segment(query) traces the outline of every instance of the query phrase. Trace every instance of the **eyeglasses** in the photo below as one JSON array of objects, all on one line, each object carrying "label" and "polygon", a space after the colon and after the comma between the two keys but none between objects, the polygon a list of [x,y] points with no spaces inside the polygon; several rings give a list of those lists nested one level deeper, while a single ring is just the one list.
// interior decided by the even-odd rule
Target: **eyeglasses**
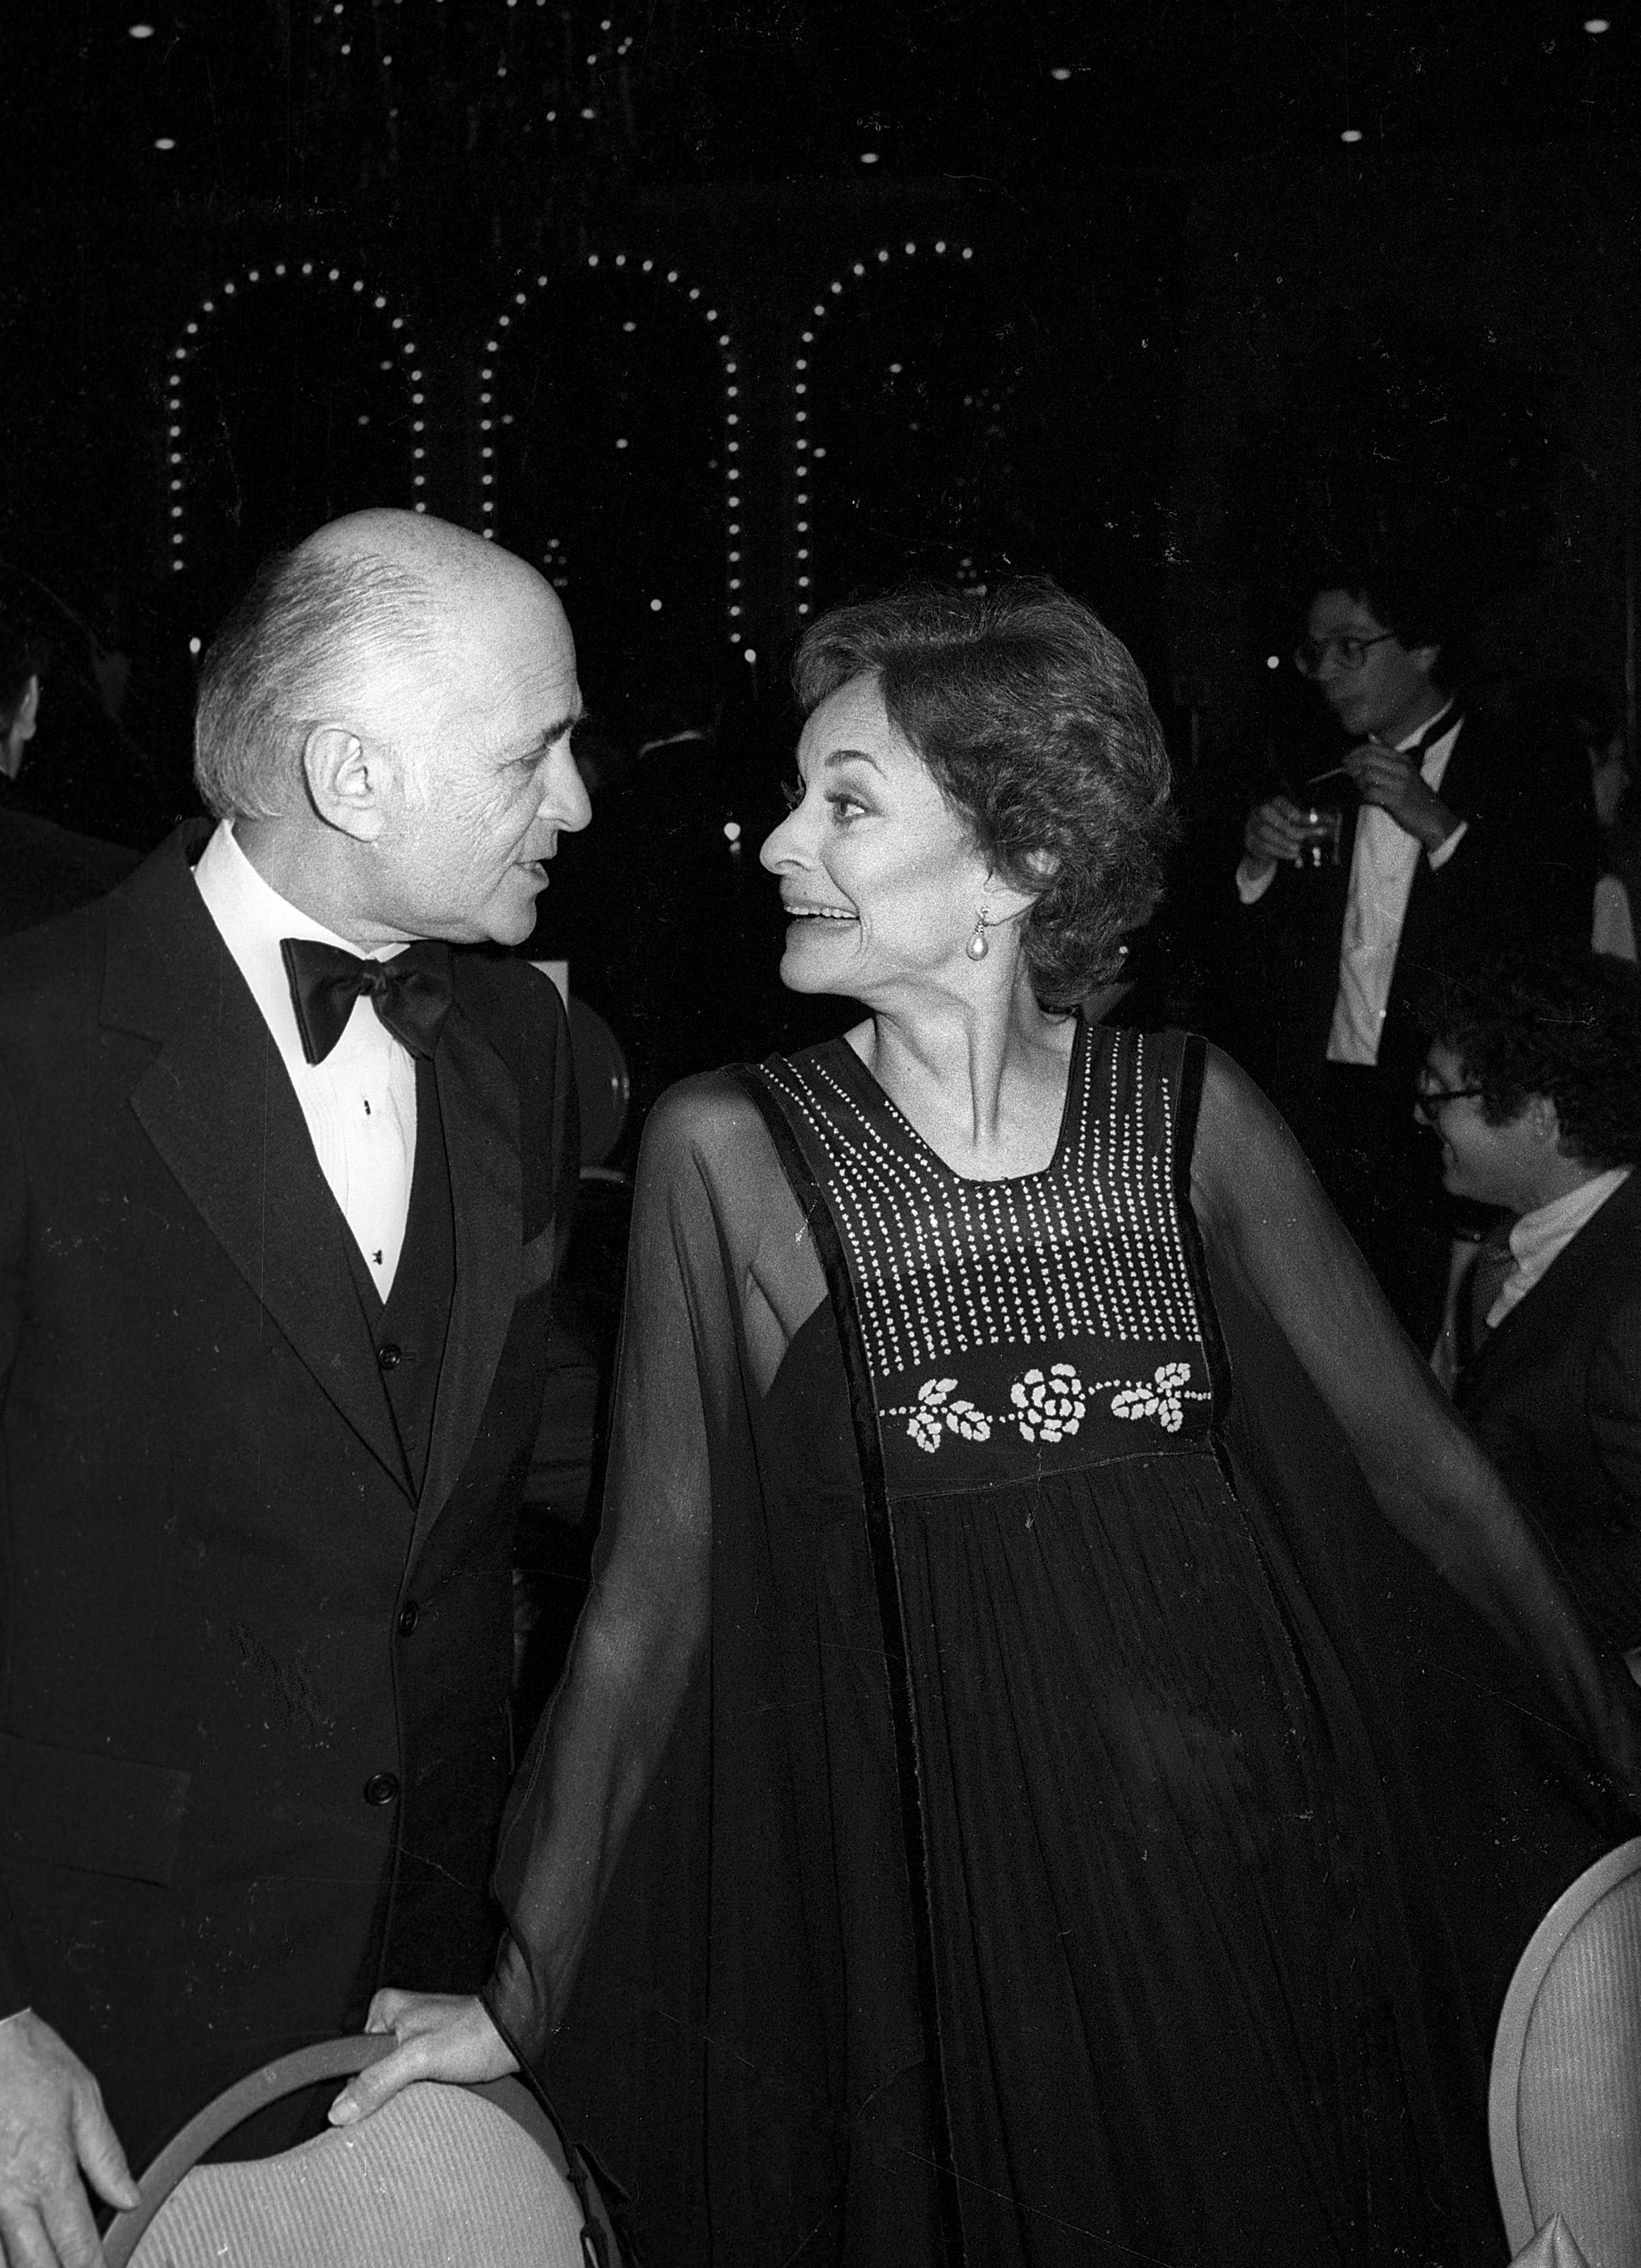
[{"label": "eyeglasses", "polygon": [[1453,1101],[1480,1098],[1483,1091],[1476,1085],[1449,1088],[1435,1086],[1419,1088],[1415,1097],[1414,1110],[1416,1116],[1432,1126],[1442,1107]]},{"label": "eyeglasses", "polygon": [[1320,677],[1330,653],[1342,671],[1351,674],[1362,669],[1368,649],[1394,638],[1395,632],[1387,632],[1365,638],[1350,636],[1330,637],[1319,641],[1307,638],[1299,643],[1291,657],[1295,667],[1308,678]]}]

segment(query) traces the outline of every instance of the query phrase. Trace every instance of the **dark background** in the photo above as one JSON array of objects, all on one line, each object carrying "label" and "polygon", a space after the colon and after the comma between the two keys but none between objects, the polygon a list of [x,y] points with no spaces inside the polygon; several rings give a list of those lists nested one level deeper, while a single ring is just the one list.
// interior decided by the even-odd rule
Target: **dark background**
[{"label": "dark background", "polygon": [[[60,640],[26,778],[37,807],[82,829],[144,844],[188,808],[188,710],[195,655],[262,552],[360,503],[415,504],[495,534],[559,583],[576,630],[593,720],[594,829],[563,848],[539,938],[628,1042],[641,1104],[670,1076],[813,1027],[774,985],[770,897],[754,862],[794,732],[782,689],[792,639],[811,611],[917,570],[970,581],[1044,570],[1092,599],[1140,659],[1170,739],[1191,824],[1174,891],[1171,977],[1180,1013],[1200,1010],[1218,824],[1321,723],[1284,658],[1317,548],[1348,529],[1409,533],[1483,603],[1478,673],[1502,684],[1568,674],[1594,684],[1634,732],[1638,58],[1631,15],[1572,5],[1316,4],[1290,0],[217,0],[6,11],[0,284],[9,341],[0,406],[0,598],[42,611]],[[635,755],[685,725],[711,736]]]}]

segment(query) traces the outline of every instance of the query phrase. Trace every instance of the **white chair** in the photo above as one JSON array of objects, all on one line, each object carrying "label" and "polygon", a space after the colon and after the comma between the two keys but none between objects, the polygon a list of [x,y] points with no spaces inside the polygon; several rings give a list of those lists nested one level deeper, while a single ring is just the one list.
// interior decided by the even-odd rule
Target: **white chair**
[{"label": "white chair", "polygon": [[1559,2214],[1578,2250],[1572,2256],[1547,2251],[1546,2259],[1582,2256],[1591,2268],[1641,2268],[1641,1838],[1635,1838],[1599,1860],[1563,1895],[1536,1930],[1514,1972],[1500,2019],[1490,2072],[1490,2131],[1496,2186],[1512,2253],[1522,2254]]},{"label": "white chair", "polygon": [[1563,2217],[1558,2212],[1525,2250],[1516,2254],[1510,2268],[1590,2268],[1590,2264],[1568,2231]]},{"label": "white chair", "polygon": [[622,2268],[616,2236],[589,2169],[534,2095],[517,2079],[472,2088],[414,2084],[366,2120],[327,2132],[277,2157],[240,2163],[197,2163],[253,2112],[320,2080],[347,2077],[391,2050],[392,2039],[357,2036],[300,2051],[248,2076],[203,2110],[151,2164],[139,2183],[140,2206],[115,2218],[103,2242],[108,2268]]}]

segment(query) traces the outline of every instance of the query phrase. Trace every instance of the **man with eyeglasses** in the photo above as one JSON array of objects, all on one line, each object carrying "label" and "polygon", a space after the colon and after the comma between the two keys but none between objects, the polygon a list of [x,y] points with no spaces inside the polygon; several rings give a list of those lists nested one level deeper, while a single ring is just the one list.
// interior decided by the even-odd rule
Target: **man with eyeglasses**
[{"label": "man with eyeglasses", "polygon": [[1466,984],[1441,986],[1425,1006],[1431,1044],[1417,1081],[1417,1115],[1435,1135],[1446,1189],[1498,1211],[1496,1226],[1456,1271],[1435,1366],[1517,1499],[1538,1521],[1593,1630],[1625,1652],[1641,1650],[1641,971],[1625,960],[1567,950],[1494,965]]},{"label": "man with eyeglasses", "polygon": [[1289,1116],[1319,1174],[1406,1327],[1428,1349],[1439,1324],[1449,1228],[1431,1163],[1412,1143],[1407,1098],[1424,1048],[1413,1008],[1419,986],[1460,955],[1532,939],[1589,936],[1597,856],[1589,785],[1556,749],[1512,746],[1456,697],[1446,657],[1453,640],[1453,608],[1409,575],[1378,567],[1343,572],[1315,593],[1295,659],[1348,738],[1342,757],[1319,748],[1313,774],[1292,793],[1277,792],[1248,813],[1235,884],[1251,960],[1263,967],[1249,1061]]}]

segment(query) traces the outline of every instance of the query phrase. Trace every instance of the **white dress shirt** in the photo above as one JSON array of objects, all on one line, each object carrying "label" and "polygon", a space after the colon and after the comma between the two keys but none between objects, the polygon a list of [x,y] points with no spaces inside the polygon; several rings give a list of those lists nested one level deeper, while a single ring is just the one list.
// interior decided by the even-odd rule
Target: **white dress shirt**
[{"label": "white dress shirt", "polygon": [[[1364,803],[1358,814],[1340,953],[1339,983],[1326,1051],[1328,1061],[1371,1066],[1376,1064],[1403,921],[1421,850],[1419,842],[1380,806]],[[1456,715],[1451,727],[1426,746],[1420,766],[1420,777],[1433,794],[1439,792],[1462,721]],[[1466,828],[1461,824],[1428,856],[1433,870],[1450,858]],[[1420,737],[1421,726],[1396,744],[1399,749],[1409,748]]]},{"label": "white dress shirt", "polygon": [[[231,821],[223,821],[211,836],[194,873],[201,895],[256,1002],[292,1083],[320,1165],[384,1301],[391,1292],[407,1225],[416,1139],[416,1059],[383,1026],[368,998],[357,998],[341,1039],[320,1064],[307,1064],[280,948],[283,938],[313,939],[358,954],[360,949],[293,907],[269,887],[237,845]],[[405,948],[394,944],[358,956],[388,961]]]},{"label": "white dress shirt", "polygon": [[1629,1178],[1631,1168],[1626,1166],[1606,1170],[1563,1197],[1518,1219],[1508,1234],[1513,1265],[1484,1318],[1489,1329],[1494,1329],[1543,1276],[1556,1257]]},{"label": "white dress shirt", "polygon": [[[1328,1061],[1373,1066],[1376,1063],[1402,925],[1420,852],[1419,841],[1379,806],[1364,802],[1358,813],[1340,950],[1338,985],[1326,1051]],[[1450,727],[1424,747],[1419,776],[1432,793],[1439,792],[1463,718],[1456,714]],[[1257,902],[1274,881],[1276,868],[1243,858],[1236,872],[1237,892],[1244,905]],[[1439,870],[1453,856],[1468,827],[1462,821],[1427,856],[1431,870]],[[1412,747],[1429,726],[1422,724],[1395,744],[1399,751]]]}]

